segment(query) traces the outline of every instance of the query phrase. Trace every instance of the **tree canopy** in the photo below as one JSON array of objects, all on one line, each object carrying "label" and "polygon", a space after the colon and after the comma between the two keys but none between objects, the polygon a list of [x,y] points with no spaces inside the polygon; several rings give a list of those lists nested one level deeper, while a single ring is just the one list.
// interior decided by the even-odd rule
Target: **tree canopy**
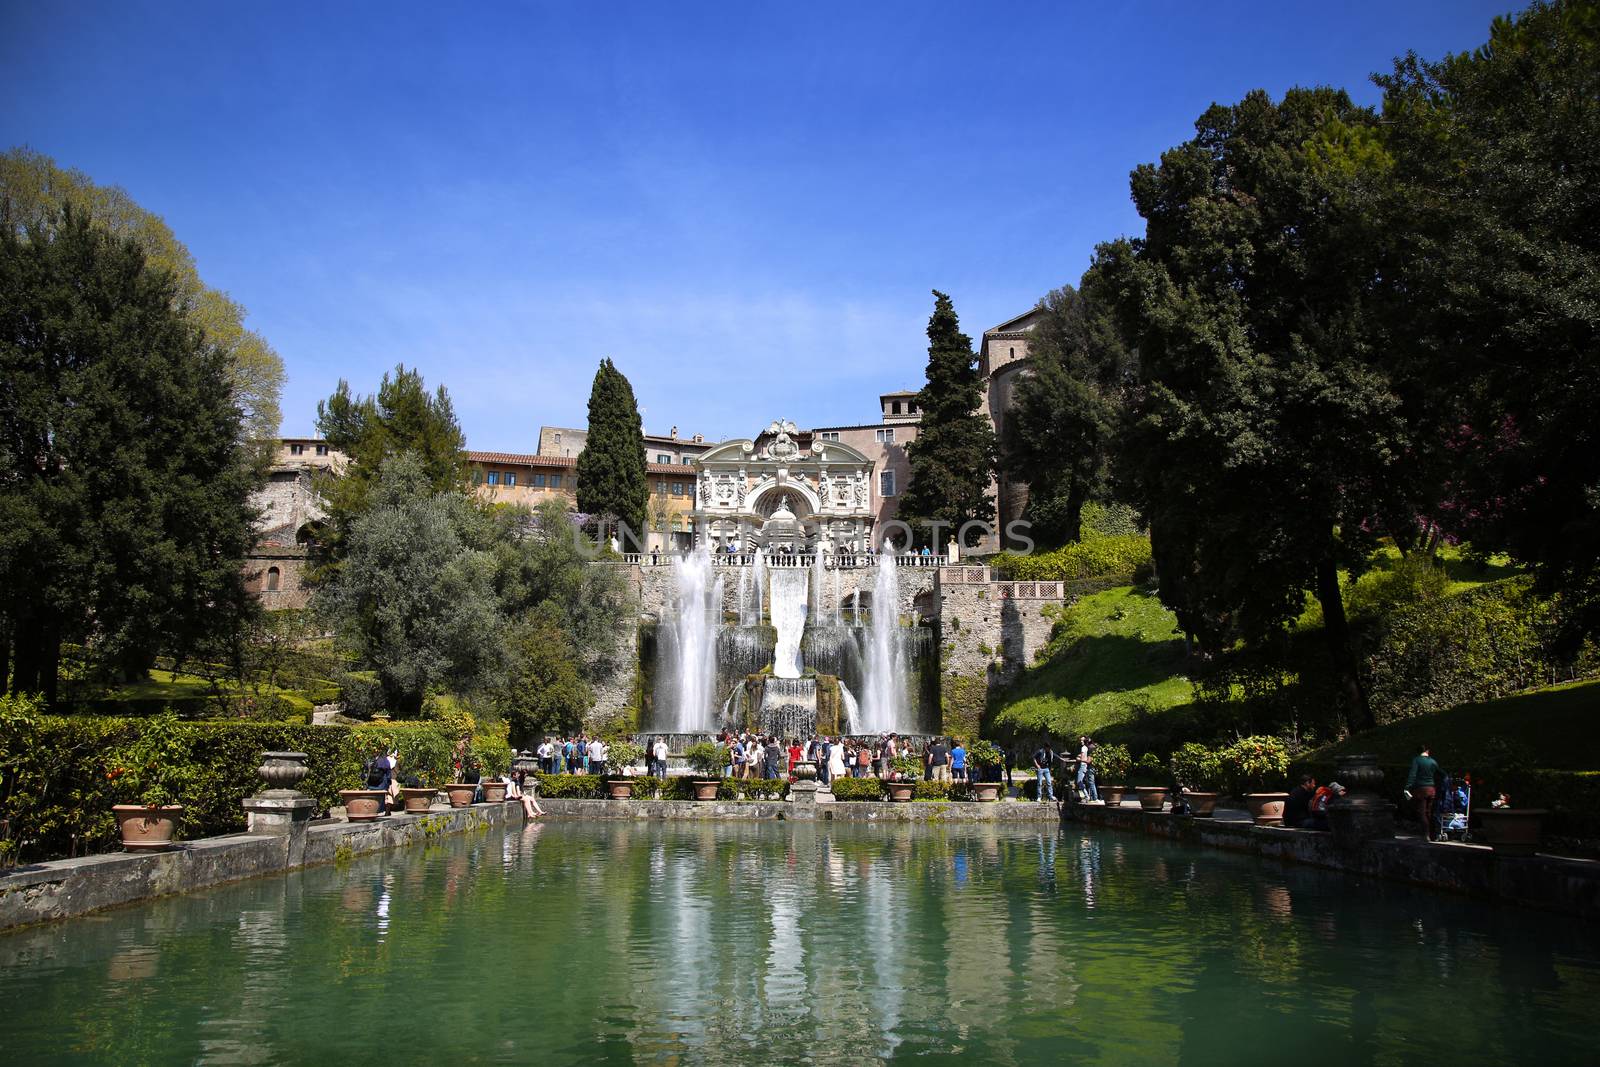
[{"label": "tree canopy", "polygon": [[647,519],[648,483],[642,423],[631,384],[609,359],[602,359],[596,372],[588,404],[588,427],[585,447],[578,458],[575,474],[578,510],[596,518],[604,526],[620,522],[625,537],[631,534],[630,545],[642,548]]}]

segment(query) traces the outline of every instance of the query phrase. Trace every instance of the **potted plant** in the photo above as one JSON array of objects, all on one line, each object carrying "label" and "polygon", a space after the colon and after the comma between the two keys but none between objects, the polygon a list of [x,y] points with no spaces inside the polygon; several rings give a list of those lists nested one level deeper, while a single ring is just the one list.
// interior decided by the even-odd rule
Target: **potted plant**
[{"label": "potted plant", "polygon": [[1530,856],[1534,854],[1540,841],[1543,817],[1548,813],[1547,809],[1531,808],[1515,808],[1508,805],[1474,809],[1480,821],[1483,841],[1490,844],[1496,855],[1516,857]]},{"label": "potted plant", "polygon": [[1132,773],[1133,761],[1127,747],[1119,744],[1103,744],[1097,746],[1094,755],[1094,763],[1097,778],[1101,780],[1098,790],[1106,806],[1120,806],[1128,790],[1128,782]]},{"label": "potted plant", "polygon": [[1169,777],[1168,769],[1154,752],[1146,752],[1133,764],[1132,779],[1135,784],[1134,789],[1143,810],[1147,812],[1160,812],[1163,808],[1170,789],[1166,782]]},{"label": "potted plant", "polygon": [[195,778],[189,736],[169,709],[143,723],[134,741],[115,751],[106,775],[129,802],[112,805],[124,848],[128,851],[157,851],[171,848],[183,810],[181,799]]},{"label": "potted plant", "polygon": [[882,786],[890,802],[909,802],[913,799],[917,776],[922,768],[920,762],[913,756],[902,754],[896,756],[891,762],[893,777]]},{"label": "potted plant", "polygon": [[973,742],[968,750],[967,758],[972,771],[967,785],[972,799],[979,802],[991,802],[998,801],[1003,782],[994,771],[1003,765],[1003,754],[999,748],[989,741],[980,739]]},{"label": "potted plant", "polygon": [[721,771],[727,765],[728,751],[726,746],[713,742],[704,741],[688,746],[684,754],[691,768],[699,774],[690,781],[696,800],[715,800],[721,783]]},{"label": "potted plant", "polygon": [[619,800],[632,799],[635,783],[629,772],[644,758],[644,749],[639,745],[627,740],[620,740],[610,745],[610,764],[617,769],[618,773],[608,778],[605,784],[610,799]]},{"label": "potted plant", "polygon": [[1173,778],[1195,817],[1211,817],[1214,812],[1222,779],[1222,764],[1217,752],[1207,746],[1194,742],[1187,742],[1171,755],[1169,765]]},{"label": "potted plant", "polygon": [[1217,752],[1223,779],[1230,784],[1232,793],[1243,795],[1248,809],[1256,825],[1281,825],[1288,792],[1281,791],[1286,784],[1289,758],[1286,747],[1279,738],[1268,736],[1249,736],[1241,739]]}]

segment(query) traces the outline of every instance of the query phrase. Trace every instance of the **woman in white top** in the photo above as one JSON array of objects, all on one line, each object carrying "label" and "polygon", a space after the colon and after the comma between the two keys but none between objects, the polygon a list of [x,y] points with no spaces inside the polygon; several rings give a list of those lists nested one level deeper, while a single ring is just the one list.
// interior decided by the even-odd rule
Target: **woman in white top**
[{"label": "woman in white top", "polygon": [[845,776],[847,773],[843,755],[843,745],[836,741],[828,744],[828,764],[830,781]]}]

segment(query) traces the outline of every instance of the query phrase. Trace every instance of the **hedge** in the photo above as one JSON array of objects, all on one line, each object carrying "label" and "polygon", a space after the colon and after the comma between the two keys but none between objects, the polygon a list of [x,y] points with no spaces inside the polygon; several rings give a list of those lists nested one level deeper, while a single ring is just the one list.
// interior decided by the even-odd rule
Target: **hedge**
[{"label": "hedge", "polygon": [[993,557],[992,566],[1010,580],[1072,581],[1111,576],[1131,580],[1151,567],[1151,549],[1148,537],[1133,535],[1094,536],[1052,551],[1027,555],[1003,553]]},{"label": "hedge", "polygon": [[[133,718],[45,715],[0,737],[0,763],[5,769],[2,813],[9,824],[3,851],[8,861],[39,861],[108,850],[117,842],[112,805],[130,801],[116,780],[115,752],[132,741],[152,720]],[[310,773],[298,788],[317,800],[321,812],[339,803],[338,790],[360,787],[364,765],[371,754],[385,747],[398,748],[402,776],[430,767],[447,767],[454,740],[432,724],[387,724],[356,727],[281,723],[183,722],[178,727],[191,749],[193,774],[183,796],[182,836],[192,838],[239,832],[246,827],[241,801],[263,788],[257,772],[263,750],[305,751]]]}]

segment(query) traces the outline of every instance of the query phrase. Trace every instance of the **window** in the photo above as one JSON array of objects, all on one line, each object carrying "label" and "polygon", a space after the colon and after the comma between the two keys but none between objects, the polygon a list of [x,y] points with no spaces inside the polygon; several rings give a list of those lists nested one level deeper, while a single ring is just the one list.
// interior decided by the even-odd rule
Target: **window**
[{"label": "window", "polygon": [[550,475],[549,484],[552,489],[560,489],[562,486],[563,476],[559,475]]},{"label": "window", "polygon": [[840,440],[840,436],[838,431],[822,431],[819,435],[821,440],[826,441],[831,441],[836,442]]},{"label": "window", "polygon": [[480,469],[474,468],[471,473],[471,483],[475,486],[479,485],[482,481],[483,473]]},{"label": "window", "polygon": [[671,494],[675,496],[680,496],[684,495],[684,483],[680,482],[674,482],[671,486]]},{"label": "window", "polygon": [[681,460],[682,465],[689,466],[687,465],[692,465],[692,459],[688,456],[684,456]]},{"label": "window", "polygon": [[1008,358],[1015,359],[1015,347],[1008,348]]},{"label": "window", "polygon": [[543,488],[546,483],[546,476],[542,474],[534,474],[532,477],[532,485],[536,488]]},{"label": "window", "polygon": [[315,454],[318,456],[324,456],[328,455],[328,446],[325,444],[320,444],[315,447]]},{"label": "window", "polygon": [[661,496],[665,497],[668,493],[668,485],[666,481],[662,480],[656,483],[657,493]]},{"label": "window", "polygon": [[561,442],[561,432],[556,432],[553,436],[555,446],[560,446]]},{"label": "window", "polygon": [[289,447],[290,454],[293,456],[297,456],[302,455],[304,450],[303,445],[299,444],[291,444]]},{"label": "window", "polygon": [[279,591],[281,580],[281,573],[279,568],[275,566],[269,568],[266,574],[266,591],[273,592]]},{"label": "window", "polygon": [[901,414],[901,401],[893,401],[891,404],[891,413],[897,415]]},{"label": "window", "polygon": [[489,471],[486,475],[486,485],[495,486],[499,484],[499,472],[493,471]]},{"label": "window", "polygon": [[919,411],[917,404],[914,402],[910,402],[908,406],[909,413],[918,415]]},{"label": "window", "polygon": [[891,444],[895,443],[895,428],[882,428],[875,431],[876,441],[886,444]]},{"label": "window", "polygon": [[509,487],[515,487],[517,484],[517,475],[513,472],[506,472],[504,476],[505,481],[504,484]]},{"label": "window", "polygon": [[879,491],[882,498],[891,498],[896,495],[895,474],[894,470],[886,470],[880,473]]},{"label": "window", "polygon": [[657,462],[661,464],[671,464],[672,460],[670,454],[657,454]]}]

